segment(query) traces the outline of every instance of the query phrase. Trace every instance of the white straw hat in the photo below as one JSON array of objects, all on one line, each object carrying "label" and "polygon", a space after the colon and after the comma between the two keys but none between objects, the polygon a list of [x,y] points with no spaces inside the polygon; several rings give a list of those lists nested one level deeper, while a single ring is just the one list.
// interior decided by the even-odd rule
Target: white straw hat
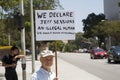
[{"label": "white straw hat", "polygon": [[54,56],[53,52],[49,50],[44,50],[40,53],[41,57]]}]

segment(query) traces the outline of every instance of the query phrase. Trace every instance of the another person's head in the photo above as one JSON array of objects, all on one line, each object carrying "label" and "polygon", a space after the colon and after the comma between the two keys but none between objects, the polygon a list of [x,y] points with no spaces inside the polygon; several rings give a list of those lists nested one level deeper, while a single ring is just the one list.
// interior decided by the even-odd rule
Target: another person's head
[{"label": "another person's head", "polygon": [[11,53],[12,55],[16,55],[19,54],[19,48],[15,46],[12,46],[11,49]]},{"label": "another person's head", "polygon": [[49,68],[53,65],[53,61],[54,53],[53,55],[52,51],[48,50],[43,50],[40,55],[41,55],[40,58],[41,63],[43,68],[47,69],[51,69]]}]

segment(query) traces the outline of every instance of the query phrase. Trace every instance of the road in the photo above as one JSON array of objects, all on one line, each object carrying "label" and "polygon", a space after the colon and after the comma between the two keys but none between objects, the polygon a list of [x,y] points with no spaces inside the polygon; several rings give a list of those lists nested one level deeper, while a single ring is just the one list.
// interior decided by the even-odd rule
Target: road
[{"label": "road", "polygon": [[94,75],[102,79],[103,80],[120,80],[120,63],[113,63],[109,64],[107,63],[107,59],[93,59],[95,60],[91,59],[90,58],[90,57],[88,53],[59,53],[58,56],[60,58],[78,67],[81,69],[82,69],[86,71],[89,73]]}]

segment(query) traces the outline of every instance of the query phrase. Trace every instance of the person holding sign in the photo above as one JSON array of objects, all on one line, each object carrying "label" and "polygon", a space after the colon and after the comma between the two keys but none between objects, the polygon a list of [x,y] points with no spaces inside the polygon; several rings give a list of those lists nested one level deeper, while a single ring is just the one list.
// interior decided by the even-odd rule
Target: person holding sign
[{"label": "person holding sign", "polygon": [[20,58],[24,58],[24,55],[21,55],[18,47],[14,46],[12,46],[11,49],[11,53],[4,56],[2,60],[2,66],[6,67],[5,68],[5,76],[6,80],[18,80],[18,78],[16,70],[17,62]]},{"label": "person holding sign", "polygon": [[54,55],[52,52],[53,51],[48,50],[44,50],[39,54],[41,55],[40,58],[41,66],[39,70],[32,74],[31,80],[58,80],[58,78],[56,78],[55,74],[52,70],[51,72],[51,66],[53,65],[53,61]]}]

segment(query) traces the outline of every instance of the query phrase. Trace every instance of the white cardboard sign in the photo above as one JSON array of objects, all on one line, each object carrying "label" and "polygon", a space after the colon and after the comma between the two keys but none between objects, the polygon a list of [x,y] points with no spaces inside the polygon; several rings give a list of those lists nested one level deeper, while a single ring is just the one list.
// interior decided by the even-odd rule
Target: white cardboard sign
[{"label": "white cardboard sign", "polygon": [[59,10],[60,11],[52,10],[35,10],[35,18],[36,34],[36,41],[40,41],[51,40],[74,40],[75,38],[75,27],[74,22],[75,24],[74,19],[74,13],[73,11],[69,11]]}]

